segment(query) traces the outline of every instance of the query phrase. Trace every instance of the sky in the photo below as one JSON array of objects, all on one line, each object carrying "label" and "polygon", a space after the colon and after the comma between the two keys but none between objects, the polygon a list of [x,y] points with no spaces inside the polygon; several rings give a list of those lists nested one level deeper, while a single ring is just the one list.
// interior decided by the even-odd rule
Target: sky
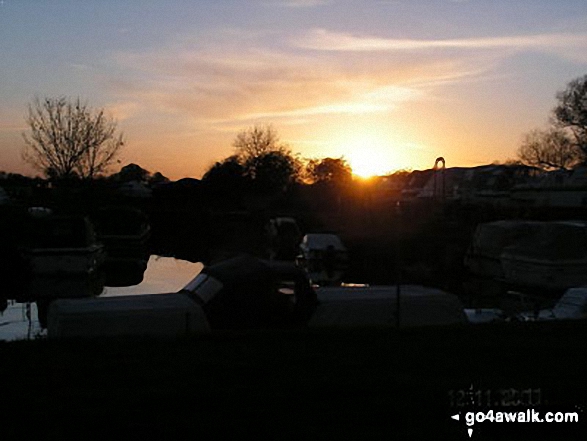
[{"label": "sky", "polygon": [[232,144],[238,132],[256,125],[272,125],[284,143],[303,158],[345,157],[358,174],[381,174],[400,169],[430,169],[439,155],[445,158],[447,167],[480,165],[513,158],[525,132],[546,127],[558,93],[570,80],[587,74],[587,2],[583,0],[402,0],[377,1],[343,0],[158,0],[0,0],[0,170],[34,175],[39,173],[22,160],[27,106],[37,97],[80,97],[94,108],[104,108],[117,122],[127,141],[117,167],[133,162],[174,179],[200,176],[215,162],[235,153]]}]

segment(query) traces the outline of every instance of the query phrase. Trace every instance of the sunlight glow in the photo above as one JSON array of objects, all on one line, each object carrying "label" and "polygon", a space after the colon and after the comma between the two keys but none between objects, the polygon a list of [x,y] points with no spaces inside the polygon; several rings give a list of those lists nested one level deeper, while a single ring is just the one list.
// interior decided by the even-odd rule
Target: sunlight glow
[{"label": "sunlight glow", "polygon": [[390,173],[393,167],[390,164],[380,161],[380,155],[372,151],[365,151],[354,154],[347,159],[352,169],[353,174],[360,177],[365,178],[384,175]]},{"label": "sunlight glow", "polygon": [[397,168],[396,158],[392,147],[389,143],[373,134],[358,134],[343,142],[341,147],[344,157],[348,162],[352,169],[353,175],[364,178],[389,174],[393,169]]}]

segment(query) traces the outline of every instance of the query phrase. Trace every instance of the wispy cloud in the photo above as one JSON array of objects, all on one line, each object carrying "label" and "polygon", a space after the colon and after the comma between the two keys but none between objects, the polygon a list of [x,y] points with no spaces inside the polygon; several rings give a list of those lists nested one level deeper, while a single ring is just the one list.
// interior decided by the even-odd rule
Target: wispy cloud
[{"label": "wispy cloud", "polygon": [[[122,52],[115,54],[107,81],[115,101],[112,110],[119,119],[131,118],[147,108],[161,119],[195,130],[232,130],[255,122],[274,122],[280,125],[297,125],[335,115],[350,117],[365,115],[385,115],[391,112],[399,112],[411,102],[437,100],[442,97],[442,88],[448,85],[495,77],[497,67],[503,58],[504,51],[454,50],[423,51],[427,48],[471,48],[564,47],[579,37],[560,34],[553,41],[550,36],[506,37],[446,40],[398,40],[358,36],[315,30],[296,40],[288,39],[286,35],[246,34],[233,30],[213,40],[183,37],[163,47],[137,52]],[[276,39],[288,43],[278,48],[270,42]]]},{"label": "wispy cloud", "polygon": [[221,51],[214,48],[185,48],[143,53],[119,53],[116,58],[116,63],[136,79],[131,83],[113,79],[110,83],[121,103],[142,102],[161,111],[175,112],[190,116],[204,124],[260,119],[298,119],[309,116],[333,114],[363,114],[392,111],[403,102],[423,98],[423,92],[405,82],[409,79],[412,83],[416,77],[423,83],[452,76],[454,65],[437,63],[436,75],[430,76],[431,69],[422,68],[419,76],[411,63],[402,74],[397,64],[392,75],[387,65],[371,65],[367,71],[327,57],[318,58],[289,52],[254,48],[225,48]]},{"label": "wispy cloud", "polygon": [[306,49],[325,51],[347,51],[362,52],[385,51],[413,51],[431,49],[540,49],[548,50],[579,47],[583,49],[587,48],[587,33],[579,34],[566,34],[562,33],[478,38],[452,39],[403,39],[385,38],[334,32],[323,29],[315,29],[296,39],[292,42],[295,46]]},{"label": "wispy cloud", "polygon": [[353,115],[386,112],[395,109],[400,103],[420,98],[422,96],[422,92],[416,89],[398,86],[383,86],[355,96],[351,97],[345,101],[333,102],[326,104],[307,107],[300,107],[295,109],[282,111],[272,112],[245,114],[241,118],[245,120],[255,120],[269,118],[297,118],[310,116],[334,114],[344,114]]}]

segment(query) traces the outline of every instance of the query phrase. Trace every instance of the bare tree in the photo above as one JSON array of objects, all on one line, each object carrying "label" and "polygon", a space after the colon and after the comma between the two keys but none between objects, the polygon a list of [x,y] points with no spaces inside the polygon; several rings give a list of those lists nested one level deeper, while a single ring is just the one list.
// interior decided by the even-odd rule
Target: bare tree
[{"label": "bare tree", "polygon": [[587,74],[568,83],[567,87],[564,91],[560,91],[557,95],[559,103],[553,112],[556,120],[556,124],[560,127],[568,129],[573,133],[576,144],[587,158]]},{"label": "bare tree", "polygon": [[568,169],[580,163],[583,157],[582,152],[564,130],[554,128],[550,128],[546,130],[534,130],[525,135],[525,137],[518,151],[518,156],[524,164],[548,170],[557,169]]},{"label": "bare tree", "polygon": [[106,116],[103,109],[94,110],[77,98],[74,102],[64,97],[37,99],[29,105],[26,121],[30,129],[30,134],[23,134],[26,145],[23,154],[24,159],[50,177],[66,177],[79,176],[89,180],[106,171],[115,159],[124,143],[123,134],[116,134],[116,122]]},{"label": "bare tree", "polygon": [[253,187],[259,190],[281,190],[298,181],[302,167],[301,160],[289,149],[287,145],[280,142],[277,133],[270,124],[266,126],[255,126],[238,133],[233,143],[236,153],[234,157],[238,163],[242,165],[246,177],[252,181]]},{"label": "bare tree", "polygon": [[270,124],[266,126],[256,126],[242,131],[238,133],[233,144],[237,156],[242,163],[245,163],[253,158],[257,158],[267,153],[276,151],[283,152],[288,150],[286,146],[280,143],[277,133]]}]

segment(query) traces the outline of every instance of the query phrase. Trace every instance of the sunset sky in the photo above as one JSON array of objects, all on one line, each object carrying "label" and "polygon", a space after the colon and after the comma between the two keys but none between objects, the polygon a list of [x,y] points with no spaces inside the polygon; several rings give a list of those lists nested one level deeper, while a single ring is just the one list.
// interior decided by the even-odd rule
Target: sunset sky
[{"label": "sunset sky", "polygon": [[433,167],[435,158],[443,155],[448,166],[474,166],[514,158],[524,132],[546,126],[557,93],[572,79],[587,74],[587,2],[580,0],[405,0],[392,1],[282,0],[151,1],[147,0],[0,0],[0,170],[36,174],[21,158],[27,104],[37,96],[79,96],[95,107],[105,107],[117,120],[128,141],[121,156],[122,165],[132,162],[175,179],[187,176],[199,177],[212,163],[233,153],[232,141],[240,130],[259,124],[270,124],[300,157],[345,157],[358,172],[380,174],[402,168],[421,169]]}]

